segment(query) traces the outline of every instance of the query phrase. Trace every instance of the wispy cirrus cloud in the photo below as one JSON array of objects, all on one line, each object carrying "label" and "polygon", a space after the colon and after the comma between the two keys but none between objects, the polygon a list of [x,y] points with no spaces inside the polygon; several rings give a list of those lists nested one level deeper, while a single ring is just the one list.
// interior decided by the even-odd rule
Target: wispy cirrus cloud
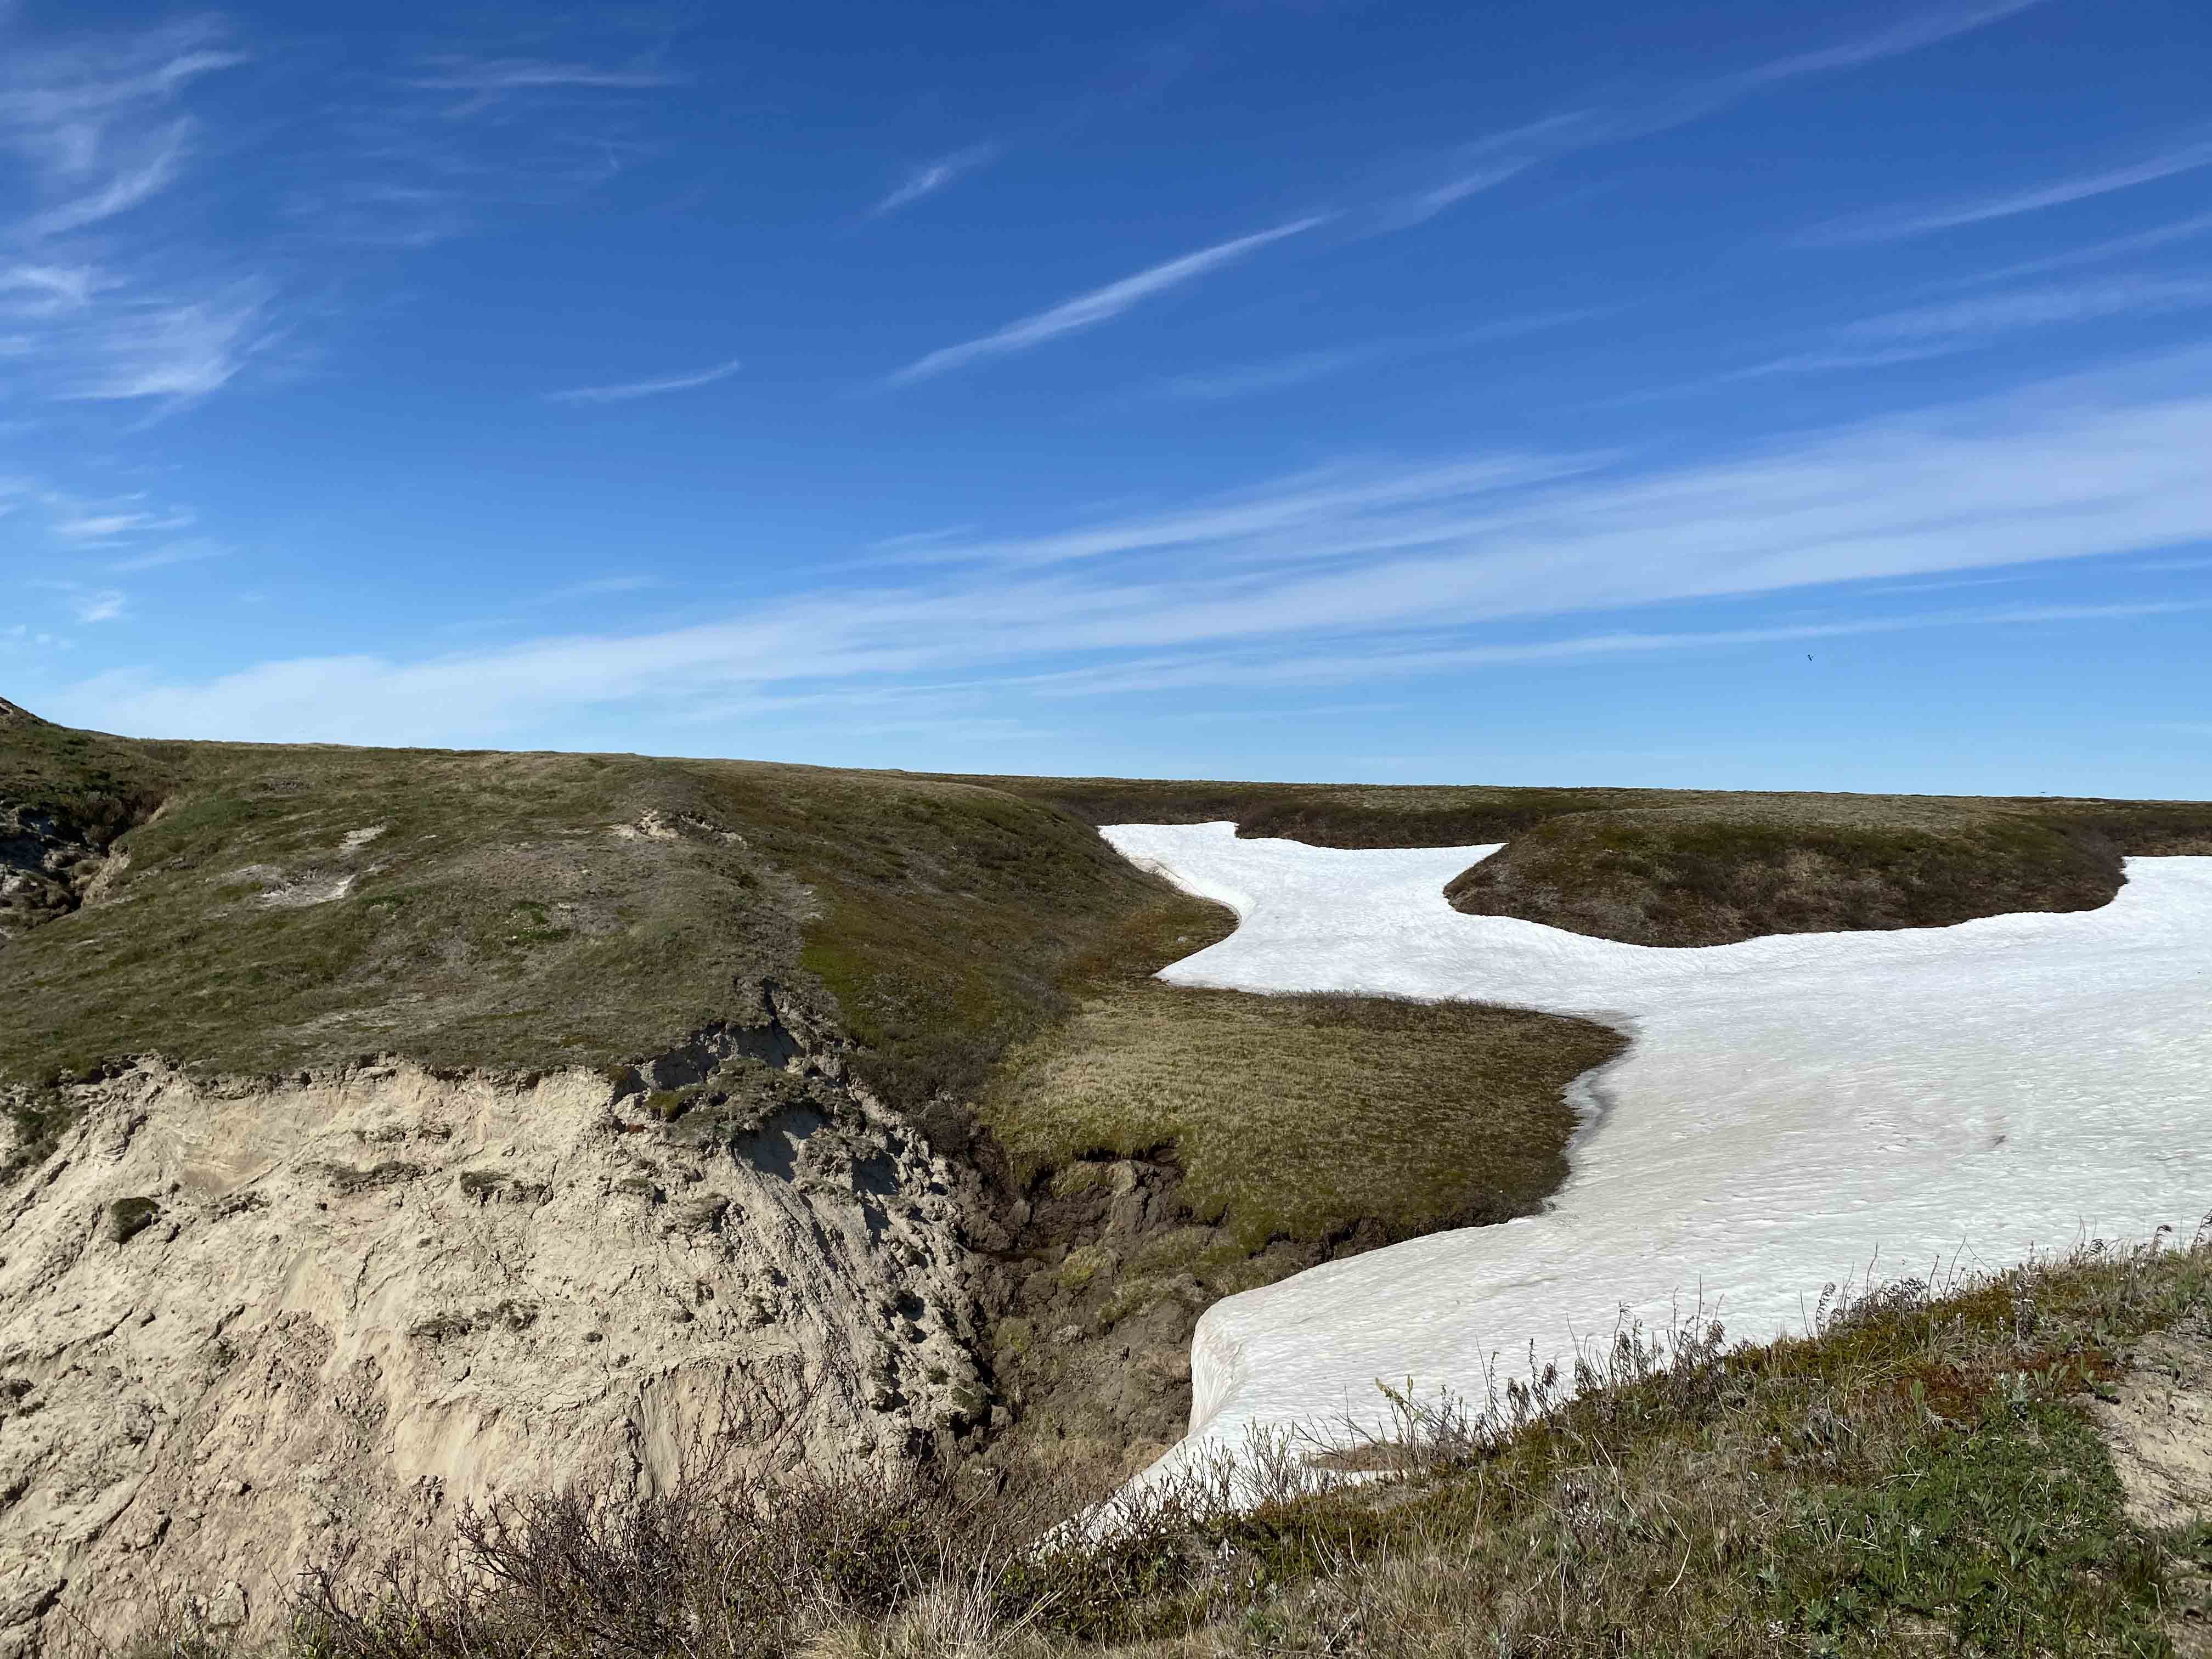
[{"label": "wispy cirrus cloud", "polygon": [[1424,466],[1380,469],[1338,468],[1286,479],[1215,500],[1091,526],[1028,537],[947,538],[898,550],[897,562],[1034,568],[1163,554],[1280,568],[1298,562],[1430,544],[1458,533],[1469,504],[1528,486],[1597,471],[1618,458],[1608,454],[1551,455],[1499,453]]},{"label": "wispy cirrus cloud", "polygon": [[79,593],[72,599],[72,609],[78,623],[88,625],[114,619],[124,613],[126,600],[124,592],[112,589],[99,589]]},{"label": "wispy cirrus cloud", "polygon": [[2151,316],[2212,307],[2212,276],[2128,276],[2090,282],[2046,285],[1893,311],[1851,322],[1831,331],[1826,343],[1716,376],[1716,381],[1741,380],[1777,375],[1886,367],[1949,356],[2014,331],[2131,317]]},{"label": "wispy cirrus cloud", "polygon": [[1580,151],[1656,134],[1718,112],[1768,88],[1796,79],[1844,71],[1925,49],[2024,12],[2045,0],[1978,0],[1935,7],[1886,28],[1826,46],[1794,53],[1639,99],[1620,100],[1565,111],[1460,145],[1425,164],[1429,182],[1391,193],[1370,210],[1369,230],[1382,233],[1411,228],[1539,166]]},{"label": "wispy cirrus cloud", "polygon": [[0,268],[0,318],[19,320],[46,319],[89,305],[102,280],[96,268],[88,264],[37,264],[24,263]]},{"label": "wispy cirrus cloud", "polygon": [[889,377],[884,384],[894,386],[921,380],[982,360],[1025,350],[1066,335],[1091,328],[1115,319],[1136,306],[1231,264],[1263,247],[1303,234],[1328,222],[1328,214],[1302,217],[1260,232],[1220,242],[1162,263],[1083,294],[981,337],[928,353]]},{"label": "wispy cirrus cloud", "polygon": [[69,402],[130,402],[160,399],[173,404],[204,398],[228,385],[273,337],[268,288],[257,281],[190,297],[154,293],[120,298],[50,341],[52,398]]},{"label": "wispy cirrus cloud", "polygon": [[88,625],[112,620],[125,614],[128,596],[117,588],[96,586],[69,580],[39,579],[27,586],[56,593],[77,623]]},{"label": "wispy cirrus cloud", "polygon": [[195,563],[231,556],[233,550],[219,543],[199,538],[161,544],[106,561],[100,568],[107,574],[116,575],[138,574],[187,563]]},{"label": "wispy cirrus cloud", "polygon": [[986,166],[998,158],[1002,148],[993,142],[965,147],[914,168],[903,180],[875,204],[869,215],[878,218],[915,204],[947,187],[963,175]]},{"label": "wispy cirrus cloud", "polygon": [[1422,337],[1375,340],[1289,353],[1263,360],[1218,367],[1174,376],[1161,384],[1160,390],[1169,397],[1215,402],[1280,390],[1353,370],[1459,354],[1487,344],[1617,315],[1622,307],[1589,307],[1501,319],[1470,328]]},{"label": "wispy cirrus cloud", "polygon": [[1214,687],[1368,684],[1382,678],[1409,678],[1482,667],[1559,663],[1610,657],[1708,652],[1765,645],[1793,645],[1903,632],[2034,626],[2191,615],[2212,610],[2212,599],[2188,598],[2101,604],[2056,604],[1960,607],[1823,621],[1704,629],[1621,629],[1489,644],[1395,646],[1366,651],[1317,650],[1288,653],[1274,649],[1163,658],[1024,677],[1019,683],[1027,694],[1038,696],[1097,696]]},{"label": "wispy cirrus cloud", "polygon": [[55,519],[51,527],[55,536],[76,544],[109,544],[127,537],[172,532],[189,527],[195,521],[192,513],[183,509],[150,509],[140,507],[104,511],[67,507]]},{"label": "wispy cirrus cloud", "polygon": [[1899,240],[1960,227],[2032,213],[2130,188],[2212,166],[2212,138],[2200,137],[2123,166],[2074,174],[2039,185],[1982,197],[1836,220],[1802,234],[1797,240],[1805,246],[1830,246]]},{"label": "wispy cirrus cloud", "polygon": [[0,14],[0,146],[24,161],[30,198],[13,222],[0,225],[0,243],[21,251],[0,264],[0,324],[15,327],[7,352],[19,364],[19,387],[42,399],[76,402],[191,399],[227,385],[263,340],[268,288],[228,261],[198,257],[172,213],[157,212],[198,155],[202,122],[185,100],[214,76],[248,61],[217,21],[199,19],[141,30],[35,39],[15,18]]},{"label": "wispy cirrus cloud", "polygon": [[2045,0],[1971,0],[1967,3],[1939,5],[1882,29],[1834,45],[1787,55],[1716,81],[1711,87],[1716,94],[1735,95],[1809,75],[1842,71],[1914,52],[1978,30],[2031,9]]},{"label": "wispy cirrus cloud", "polygon": [[2212,212],[2193,216],[2158,227],[1970,274],[1956,280],[1953,286],[1973,286],[2098,264],[2212,234]]},{"label": "wispy cirrus cloud", "polygon": [[[1844,585],[1984,572],[2099,555],[2152,552],[2212,541],[2212,495],[2203,489],[2203,457],[2212,447],[2211,356],[2197,352],[2145,369],[1812,434],[1697,465],[1639,466],[1632,459],[1474,456],[1257,485],[1238,496],[1065,532],[969,544],[967,566],[916,583],[853,581],[676,629],[527,638],[499,648],[407,661],[377,657],[279,660],[204,682],[112,674],[48,699],[65,720],[163,734],[461,740],[614,700],[672,711],[746,697],[881,696],[897,686],[1026,689],[1052,676],[1103,692],[1200,681],[1228,664],[1273,664],[1316,678],[1431,673],[1494,662],[1723,647],[1899,627],[2048,626],[2165,614],[2205,603],[2199,594],[1899,614]],[[1821,610],[1735,629],[1550,626],[1547,620],[1705,599],[1796,593]]]},{"label": "wispy cirrus cloud", "polygon": [[651,59],[615,65],[526,57],[447,55],[426,59],[407,72],[369,77],[331,112],[326,134],[290,191],[287,206],[294,222],[319,241],[396,248],[420,248],[470,233],[502,207],[572,204],[629,171],[656,149],[645,123],[653,102],[646,95],[687,84],[690,78]]},{"label": "wispy cirrus cloud", "polygon": [[184,95],[200,78],[246,62],[245,54],[230,48],[221,24],[199,19],[133,32],[80,35],[59,43],[32,40],[17,20],[0,13],[0,146],[22,159],[38,201],[11,228],[16,238],[33,243],[66,236],[142,206],[175,182],[198,131],[198,123],[180,106]]},{"label": "wispy cirrus cloud", "polygon": [[613,67],[516,57],[474,58],[450,55],[430,58],[420,72],[404,78],[403,84],[417,89],[466,94],[447,112],[455,118],[473,115],[514,94],[562,90],[648,90],[681,84],[686,77],[651,64]]},{"label": "wispy cirrus cloud", "polygon": [[731,360],[702,370],[623,383],[571,388],[544,393],[546,401],[565,404],[592,404],[629,401],[702,387],[732,377],[743,368],[740,360]]},{"label": "wispy cirrus cloud", "polygon": [[191,123],[179,119],[150,137],[141,152],[119,164],[93,188],[33,215],[21,228],[24,234],[31,240],[44,240],[93,226],[137,207],[152,199],[174,181],[181,170],[191,129]]},{"label": "wispy cirrus cloud", "polygon": [[1983,335],[2114,317],[2198,308],[2212,304],[2212,277],[2133,276],[2094,282],[2041,287],[1898,311],[1853,323],[1844,332],[1859,339],[1903,339]]},{"label": "wispy cirrus cloud", "polygon": [[626,574],[580,580],[532,596],[527,603],[540,605],[563,604],[581,599],[602,598],[657,589],[667,586],[666,579],[648,574]]}]

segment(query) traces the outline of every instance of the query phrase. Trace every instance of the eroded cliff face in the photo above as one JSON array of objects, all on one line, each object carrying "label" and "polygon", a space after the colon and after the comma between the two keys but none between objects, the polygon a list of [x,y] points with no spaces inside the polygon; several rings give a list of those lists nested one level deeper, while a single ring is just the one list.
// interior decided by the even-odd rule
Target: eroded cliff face
[{"label": "eroded cliff face", "polygon": [[97,900],[103,877],[112,876],[118,863],[127,865],[127,855],[109,854],[113,832],[80,823],[66,816],[0,801],[0,945],[37,925],[69,914],[89,899]]},{"label": "eroded cliff face", "polygon": [[0,1198],[0,1654],[28,1652],[70,1613],[111,1634],[185,1595],[227,1621],[263,1622],[298,1571],[348,1547],[367,1553],[446,1535],[460,1506],[498,1492],[580,1483],[617,1499],[672,1482],[702,1441],[754,1448],[782,1416],[792,1423],[769,1455],[897,1458],[969,1431],[987,1407],[974,1362],[957,1172],[845,1074],[840,1054],[795,1023],[707,1033],[681,1053],[627,1073],[561,1072],[526,1084],[382,1063],[258,1085],[207,1084],[150,1060],[80,1091],[86,1110],[53,1152]]}]

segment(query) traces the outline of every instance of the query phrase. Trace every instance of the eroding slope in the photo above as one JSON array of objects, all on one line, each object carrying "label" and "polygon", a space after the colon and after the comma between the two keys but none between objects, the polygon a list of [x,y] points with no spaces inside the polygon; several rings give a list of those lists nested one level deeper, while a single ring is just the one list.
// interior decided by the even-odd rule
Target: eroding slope
[{"label": "eroding slope", "polygon": [[613,1499],[667,1485],[702,1436],[761,1441],[790,1419],[770,1453],[786,1458],[899,1457],[966,1431],[981,1408],[952,1170],[801,1031],[723,1032],[628,1078],[567,1070],[526,1085],[384,1063],[257,1086],[215,1087],[150,1062],[88,1087],[60,1146],[8,1197],[0,1245],[0,1651],[28,1652],[66,1615],[118,1634],[181,1591],[260,1619],[293,1572],[313,1562],[439,1542],[460,1505],[494,1493],[579,1486]]}]

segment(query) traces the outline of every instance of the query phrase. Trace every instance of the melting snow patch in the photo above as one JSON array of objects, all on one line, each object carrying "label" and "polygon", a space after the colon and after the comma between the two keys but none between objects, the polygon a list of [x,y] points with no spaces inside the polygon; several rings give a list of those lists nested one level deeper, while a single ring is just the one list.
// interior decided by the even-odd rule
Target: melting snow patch
[{"label": "melting snow patch", "polygon": [[1492,1002],[1595,1018],[1634,1031],[1631,1050],[1579,1085],[1588,1115],[1568,1180],[1544,1215],[1429,1237],[1323,1266],[1215,1305],[1194,1337],[1192,1432],[1143,1479],[1194,1470],[1256,1433],[1349,1422],[1386,1432],[1382,1381],[1483,1401],[1487,1384],[1608,1340],[1625,1318],[1661,1329],[1693,1310],[1749,1341],[1803,1328],[1826,1282],[1926,1273],[1937,1263],[1998,1267],[2088,1236],[2129,1239],[2171,1225],[2186,1237],[2212,1205],[2212,858],[2134,859],[2118,898],[2094,912],[2002,915],[1939,929],[1781,936],[1692,951],[1641,948],[1449,908],[1443,884],[1495,847],[1352,852],[1236,836],[1225,824],[1110,828],[1118,851],[1239,913],[1237,933],[1164,970],[1169,982],[1273,993],[1332,991]]},{"label": "melting snow patch", "polygon": [[348,832],[342,840],[340,851],[345,854],[353,854],[386,833],[387,824],[379,823]]}]

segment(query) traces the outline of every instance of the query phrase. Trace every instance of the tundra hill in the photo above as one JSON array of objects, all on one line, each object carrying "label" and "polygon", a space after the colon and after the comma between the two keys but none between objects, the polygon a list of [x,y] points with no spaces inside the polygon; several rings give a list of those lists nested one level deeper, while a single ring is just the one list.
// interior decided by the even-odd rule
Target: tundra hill
[{"label": "tundra hill", "polygon": [[[1426,1228],[1527,1213],[1565,1174],[1565,1084],[1618,1049],[1610,1031],[1522,1011],[1170,994],[1148,975],[1225,932],[1227,915],[1130,866],[1077,817],[1006,792],[926,778],[731,762],[140,741],[56,726],[9,707],[0,726],[2,940],[0,1059],[0,1651],[106,1600],[124,1611],[159,1584],[241,1572],[254,1607],[327,1543],[401,1548],[497,1482],[591,1477],[617,1495],[673,1476],[687,1423],[774,1413],[796,1397],[805,1455],[1038,1458],[1120,1468],[1162,1449],[1188,1414],[1190,1326],[1218,1296]],[[1275,1156],[1246,1170],[1228,1153],[1259,1127]]]},{"label": "tundra hill", "polygon": [[[1856,898],[1823,917],[1926,918],[1926,905],[1835,870],[1904,836],[1949,849],[1908,870],[1959,915],[2103,902],[2125,855],[2212,845],[2212,811],[2184,805],[951,777],[714,760],[142,741],[62,728],[0,703],[0,1639],[104,1579],[106,1594],[249,1559],[282,1577],[331,1536],[389,1544],[369,1512],[443,1516],[515,1444],[544,1461],[642,1444],[635,1480],[665,1476],[672,1411],[714,1407],[712,1381],[776,1366],[823,1392],[806,1444],[1121,1473],[1164,1448],[1188,1413],[1190,1330],[1211,1302],[1346,1252],[1537,1210],[1565,1173],[1569,1082],[1620,1052],[1613,1031],[1522,1010],[1173,989],[1149,976],[1226,933],[1228,915],[1127,865],[1095,832],[1103,822],[1235,819],[1243,832],[1349,847],[1507,842],[1545,854],[1540,901],[1567,926],[1680,927],[1668,907],[1757,932],[1799,924],[1770,875],[1730,876],[1730,848],[1702,852],[1737,887],[1716,902],[1662,857],[1587,879],[1547,849],[1610,824],[1747,823]],[[313,1494],[240,1477],[220,1499],[197,1490],[213,1424],[325,1478]],[[470,1420],[416,1471],[399,1425]],[[299,1302],[303,1249],[328,1284],[378,1286]],[[384,1497],[388,1476],[431,1481],[443,1498]],[[111,1447],[94,1428],[119,1412],[148,1428]],[[324,1494],[356,1486],[368,1510],[343,1523]],[[558,1425],[542,1411],[596,1377]]]},{"label": "tundra hill", "polygon": [[1346,848],[1505,844],[1447,887],[1449,902],[1463,913],[1511,916],[1620,942],[1664,946],[1715,945],[1773,933],[1940,926],[2006,912],[2094,909],[2118,891],[2124,857],[2212,854],[2212,805],[2208,803],[1597,788],[1326,785],[971,776],[960,779],[1054,805],[1092,823],[1234,821],[1239,835]]},{"label": "tundra hill", "polygon": [[1125,865],[1080,823],[1004,793],[886,775],[613,756],[474,753],[130,741],[17,720],[0,730],[0,801],[25,830],[5,851],[54,919],[13,941],[6,970],[18,1016],[0,1037],[0,1075],[34,1083],[153,1051],[216,1071],[268,1074],[399,1051],[434,1066],[532,1070],[616,1063],[665,1048],[714,1020],[757,1021],[760,979],[778,975],[828,996],[866,1042],[884,1085],[911,1099],[978,1078],[1000,1043],[1053,1009],[1057,964],[1134,917],[1190,905]]}]

